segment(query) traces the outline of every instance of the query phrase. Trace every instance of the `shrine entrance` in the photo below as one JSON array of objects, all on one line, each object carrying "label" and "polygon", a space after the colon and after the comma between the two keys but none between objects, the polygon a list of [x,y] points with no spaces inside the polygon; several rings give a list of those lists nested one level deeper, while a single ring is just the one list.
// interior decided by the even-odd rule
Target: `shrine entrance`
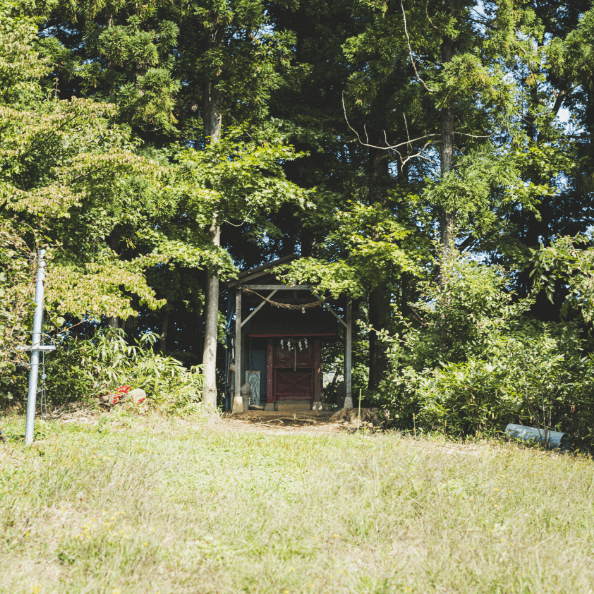
[{"label": "shrine entrance", "polygon": [[274,369],[274,388],[273,401],[279,401],[306,400],[313,401],[314,394],[313,377],[313,370],[309,370],[296,371],[284,369]]},{"label": "shrine entrance", "polygon": [[267,403],[273,403],[279,401],[315,401],[320,399],[322,385],[321,364],[321,347],[320,340],[309,336],[293,337],[285,335],[281,338],[267,337]]},{"label": "shrine entrance", "polygon": [[[226,283],[231,292],[227,312],[227,353],[225,373],[227,409],[232,408],[232,412],[244,412],[249,394],[249,407],[263,408],[267,411],[289,410],[288,406],[300,410],[311,409],[320,411],[329,405],[323,399],[322,343],[344,340],[344,407],[352,409],[351,366],[352,332],[352,299],[342,296],[332,300],[318,296],[313,285],[286,285],[276,275],[276,266],[298,258],[295,254],[266,265],[240,273],[238,279]],[[230,326],[234,314],[235,319],[234,330]],[[343,313],[341,317],[334,308]],[[242,390],[247,399],[243,401]]]}]

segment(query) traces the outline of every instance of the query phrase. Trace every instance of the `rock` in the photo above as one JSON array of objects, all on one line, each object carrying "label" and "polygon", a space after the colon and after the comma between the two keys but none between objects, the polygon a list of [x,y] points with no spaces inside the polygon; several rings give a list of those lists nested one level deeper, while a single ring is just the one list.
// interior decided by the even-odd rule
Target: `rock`
[{"label": "rock", "polygon": [[328,403],[317,401],[319,402],[313,402],[312,405],[312,410],[317,411],[325,411],[329,410],[329,406]]},{"label": "rock", "polygon": [[252,388],[250,383],[246,381],[245,383],[241,385],[240,391],[243,402],[243,411],[249,411],[249,403],[251,398],[252,392]]},{"label": "rock", "polygon": [[249,410],[249,403],[251,396],[251,384],[248,382],[246,382],[240,386],[240,396],[234,396],[232,404],[232,414],[239,414]]},{"label": "rock", "polygon": [[146,394],[144,390],[140,389],[133,389],[127,395],[130,400],[136,404],[139,404],[145,402],[146,398]]},{"label": "rock", "polygon": [[[330,419],[331,422],[339,422],[357,425],[359,422],[358,416],[359,412],[357,408],[343,408],[332,415]],[[362,427],[364,423],[374,426],[378,426],[382,424],[382,418],[379,409],[363,409],[362,407],[360,421]]]}]

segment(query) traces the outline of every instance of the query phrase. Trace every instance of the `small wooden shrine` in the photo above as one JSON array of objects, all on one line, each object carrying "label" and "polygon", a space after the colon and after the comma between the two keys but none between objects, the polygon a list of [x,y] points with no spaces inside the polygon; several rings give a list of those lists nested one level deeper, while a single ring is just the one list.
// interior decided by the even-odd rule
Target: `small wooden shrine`
[{"label": "small wooden shrine", "polygon": [[[296,255],[290,255],[265,265],[240,273],[238,279],[227,283],[231,295],[229,300],[227,354],[225,375],[227,407],[235,413],[245,410],[240,388],[248,381],[251,385],[250,405],[264,405],[265,410],[278,410],[280,404],[301,409],[321,410],[323,406],[323,385],[322,348],[325,341],[344,340],[344,383],[345,389],[344,408],[352,408],[351,354],[352,348],[352,301],[346,297],[331,303],[321,301],[313,293],[314,285],[289,285],[282,283],[275,273],[276,267],[300,257]],[[234,304],[235,324],[231,324]],[[342,317],[335,310],[342,310]]]}]

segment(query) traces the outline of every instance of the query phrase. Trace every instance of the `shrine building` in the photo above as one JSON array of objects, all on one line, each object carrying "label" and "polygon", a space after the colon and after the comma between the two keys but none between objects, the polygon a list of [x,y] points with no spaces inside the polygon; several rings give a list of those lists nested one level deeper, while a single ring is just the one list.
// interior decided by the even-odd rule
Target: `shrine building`
[{"label": "shrine building", "polygon": [[250,383],[249,406],[263,406],[268,412],[286,408],[309,410],[321,410],[326,408],[323,391],[322,347],[326,341],[339,341],[344,343],[344,400],[341,404],[346,408],[352,408],[352,299],[344,297],[333,301],[321,301],[314,293],[315,285],[286,285],[275,274],[276,267],[298,259],[299,255],[290,255],[262,266],[241,272],[237,279],[227,283],[230,293],[227,317],[227,349],[225,366],[226,408],[235,413],[244,412],[244,400],[241,393],[241,386]]}]

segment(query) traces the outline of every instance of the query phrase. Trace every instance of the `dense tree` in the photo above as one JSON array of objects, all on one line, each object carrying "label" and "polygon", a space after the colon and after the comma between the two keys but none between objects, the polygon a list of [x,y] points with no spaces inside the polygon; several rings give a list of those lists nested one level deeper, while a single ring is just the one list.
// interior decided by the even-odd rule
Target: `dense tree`
[{"label": "dense tree", "polygon": [[[355,378],[370,400],[401,399],[403,419],[435,393],[428,380],[453,382],[455,365],[467,372],[480,357],[494,357],[497,343],[512,352],[522,335],[527,358],[564,347],[578,370],[577,347],[589,350],[589,229],[592,219],[592,63],[594,20],[589,2],[436,0],[424,2],[360,0],[283,2],[198,0],[185,4],[50,0],[40,4],[2,3],[0,74],[2,245],[31,251],[44,242],[52,248],[48,292],[55,324],[85,320],[84,333],[104,325],[122,326],[131,342],[138,333],[155,330],[161,334],[160,348],[188,364],[203,363],[205,403],[217,407],[216,362],[220,355],[222,280],[241,269],[298,251],[303,257],[285,269],[287,280],[318,282],[321,293],[355,297],[358,328]],[[574,346],[540,323],[572,319]],[[26,294],[16,270],[13,294]],[[403,389],[403,378],[411,378],[415,396]]]}]

